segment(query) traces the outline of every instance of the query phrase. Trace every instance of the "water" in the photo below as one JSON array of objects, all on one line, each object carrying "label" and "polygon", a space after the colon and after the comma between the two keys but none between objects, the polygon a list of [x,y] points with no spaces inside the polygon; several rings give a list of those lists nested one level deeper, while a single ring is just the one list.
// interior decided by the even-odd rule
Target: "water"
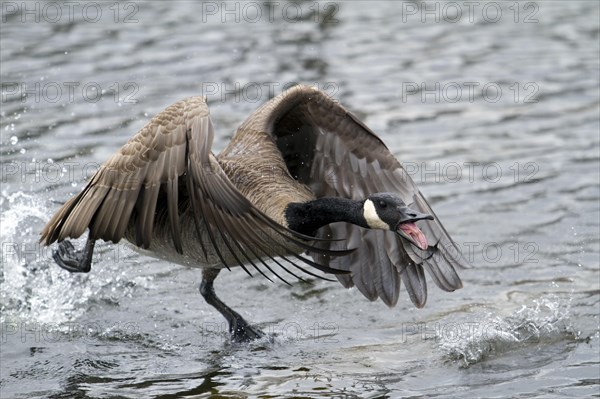
[{"label": "water", "polygon": [[[97,3],[101,13],[75,5],[71,16],[62,2],[60,17],[49,3],[26,3],[2,4],[2,153],[1,396],[8,398],[54,397],[306,397],[590,397],[599,395],[599,97],[599,5],[593,1],[503,3],[499,18],[495,3],[483,3],[472,10],[457,1],[461,16],[446,3],[272,3],[196,3],[179,1],[166,3]],[[138,255],[123,245],[99,244],[91,274],[72,276],[55,266],[48,250],[36,244],[42,227],[62,201],[81,190],[87,177],[154,114],[185,96],[207,94],[219,137],[215,145],[222,149],[237,125],[256,107],[294,82],[313,83],[337,98],[377,132],[413,175],[452,234],[470,256],[475,268],[461,272],[465,288],[449,295],[430,284],[428,306],[414,310],[404,291],[397,307],[391,310],[335,283],[313,280],[290,287],[247,276],[239,269],[219,277],[215,287],[227,303],[273,336],[274,340],[234,346],[228,342],[221,317],[198,295],[199,272]]]}]

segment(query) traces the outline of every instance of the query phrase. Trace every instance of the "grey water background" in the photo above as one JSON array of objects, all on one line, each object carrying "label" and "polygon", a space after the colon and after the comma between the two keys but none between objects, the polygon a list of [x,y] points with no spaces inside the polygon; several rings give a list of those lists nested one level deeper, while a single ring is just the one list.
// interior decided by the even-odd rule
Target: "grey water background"
[{"label": "grey water background", "polygon": [[[172,1],[77,4],[37,2],[3,2],[0,44],[2,92],[1,283],[1,398],[214,397],[600,397],[599,294],[599,4],[595,1],[482,2],[470,6],[462,2],[311,2],[237,3]],[[254,109],[295,82],[317,85],[354,112],[388,144],[417,182],[474,267],[461,273],[465,288],[453,293],[442,292],[430,281],[427,307],[415,310],[404,291],[392,310],[336,283],[316,280],[290,287],[247,276],[241,269],[222,273],[215,286],[224,301],[275,337],[272,342],[230,345],[222,318],[199,295],[200,272],[142,256],[123,245],[100,244],[90,274],[70,275],[53,264],[50,250],[37,245],[38,233],[62,201],[81,190],[90,174],[153,116],[173,102],[191,95],[207,95],[217,132],[216,149],[223,148],[239,123]]]}]

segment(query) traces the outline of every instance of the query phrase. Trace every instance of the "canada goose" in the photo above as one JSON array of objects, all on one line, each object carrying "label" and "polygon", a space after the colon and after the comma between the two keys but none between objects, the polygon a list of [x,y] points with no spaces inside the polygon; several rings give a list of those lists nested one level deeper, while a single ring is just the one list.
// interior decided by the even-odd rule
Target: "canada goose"
[{"label": "canada goose", "polygon": [[[410,177],[381,140],[355,116],[319,90],[305,86],[295,86],[261,106],[239,128],[228,146],[216,157],[211,151],[214,133],[205,98],[195,97],[177,102],[158,114],[101,167],[82,191],[64,204],[43,229],[40,241],[47,245],[59,240],[59,248],[52,254],[58,265],[71,272],[90,272],[94,241],[101,239],[116,243],[123,238],[152,256],[185,265],[204,268],[200,290],[203,297],[227,319],[233,341],[251,340],[263,335],[215,296],[213,282],[223,267],[241,266],[249,275],[253,269],[268,278],[261,266],[285,281],[274,269],[276,265],[297,278],[290,265],[315,276],[311,268],[334,274],[344,287],[355,287],[371,301],[380,298],[391,308],[397,303],[401,279],[414,305],[424,307],[427,295],[424,268],[442,290],[451,291],[463,287],[455,267],[466,267],[460,252]],[[84,249],[78,252],[67,239],[80,237],[87,228],[90,232]]]}]

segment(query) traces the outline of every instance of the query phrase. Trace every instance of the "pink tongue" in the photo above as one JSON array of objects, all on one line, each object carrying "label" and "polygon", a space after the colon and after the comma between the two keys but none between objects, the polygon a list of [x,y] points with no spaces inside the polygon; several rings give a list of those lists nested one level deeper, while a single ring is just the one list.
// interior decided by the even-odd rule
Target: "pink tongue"
[{"label": "pink tongue", "polygon": [[413,239],[420,249],[425,250],[429,247],[425,236],[421,230],[415,225],[417,224],[410,222],[412,223],[404,223],[400,224],[399,229],[408,235]]}]

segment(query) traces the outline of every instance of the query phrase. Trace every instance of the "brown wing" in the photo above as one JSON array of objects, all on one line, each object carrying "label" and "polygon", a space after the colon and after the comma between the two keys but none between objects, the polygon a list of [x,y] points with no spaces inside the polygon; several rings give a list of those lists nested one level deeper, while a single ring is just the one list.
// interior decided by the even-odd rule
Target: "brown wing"
[{"label": "brown wing", "polygon": [[[133,213],[137,213],[136,222],[136,244],[144,248],[148,248],[152,237],[157,200],[162,187],[167,194],[169,217],[176,247],[181,250],[181,240],[177,212],[179,179],[187,171],[188,157],[188,142],[192,132],[192,126],[208,128],[210,122],[208,109],[204,100],[198,96],[175,103],[157,115],[108,160],[103,164],[81,193],[69,200],[52,218],[42,231],[41,239],[46,245],[70,237],[75,238],[81,236],[89,227],[90,238],[109,240],[116,243],[122,238]],[[198,130],[194,133],[201,135],[206,133]]]},{"label": "brown wing", "polygon": [[[182,253],[179,205],[179,195],[189,197],[198,229],[205,223],[212,244],[226,267],[225,254],[231,253],[241,267],[247,262],[256,267],[252,260],[257,257],[261,259],[292,252],[289,246],[293,244],[307,249],[320,250],[305,241],[305,237],[278,224],[259,210],[239,192],[224,172],[211,150],[214,134],[207,105],[202,97],[195,97],[175,103],[156,116],[99,169],[82,192],[68,201],[52,218],[42,231],[41,239],[46,245],[70,237],[80,237],[89,227],[91,239],[102,239],[117,242],[122,239],[131,217],[135,214],[136,245],[148,249],[153,236],[154,221],[159,195],[165,195],[174,247]],[[296,256],[302,261],[323,271],[333,273],[339,272],[302,257]],[[273,234],[281,236],[284,243],[272,239]],[[223,242],[226,246],[221,249],[217,242]],[[325,249],[324,253],[333,253]]]},{"label": "brown wing", "polygon": [[451,291],[463,287],[455,268],[466,266],[458,246],[454,243],[433,211],[410,177],[381,140],[365,125],[324,93],[306,86],[297,86],[262,106],[239,129],[264,132],[274,137],[292,176],[309,186],[317,197],[338,196],[360,200],[376,192],[397,192],[407,204],[420,211],[434,215],[435,220],[417,222],[431,244],[427,251],[421,251],[392,232],[365,229],[346,223],[334,223],[319,230],[318,237],[337,239],[347,238],[345,242],[333,241],[322,244],[331,249],[359,248],[347,257],[330,258],[326,255],[311,253],[316,261],[352,273],[336,276],[345,287],[355,286],[370,300],[381,298],[389,307],[396,304],[402,279],[413,303],[418,307],[424,306],[427,295],[424,268],[428,271],[436,284],[444,290]]}]

